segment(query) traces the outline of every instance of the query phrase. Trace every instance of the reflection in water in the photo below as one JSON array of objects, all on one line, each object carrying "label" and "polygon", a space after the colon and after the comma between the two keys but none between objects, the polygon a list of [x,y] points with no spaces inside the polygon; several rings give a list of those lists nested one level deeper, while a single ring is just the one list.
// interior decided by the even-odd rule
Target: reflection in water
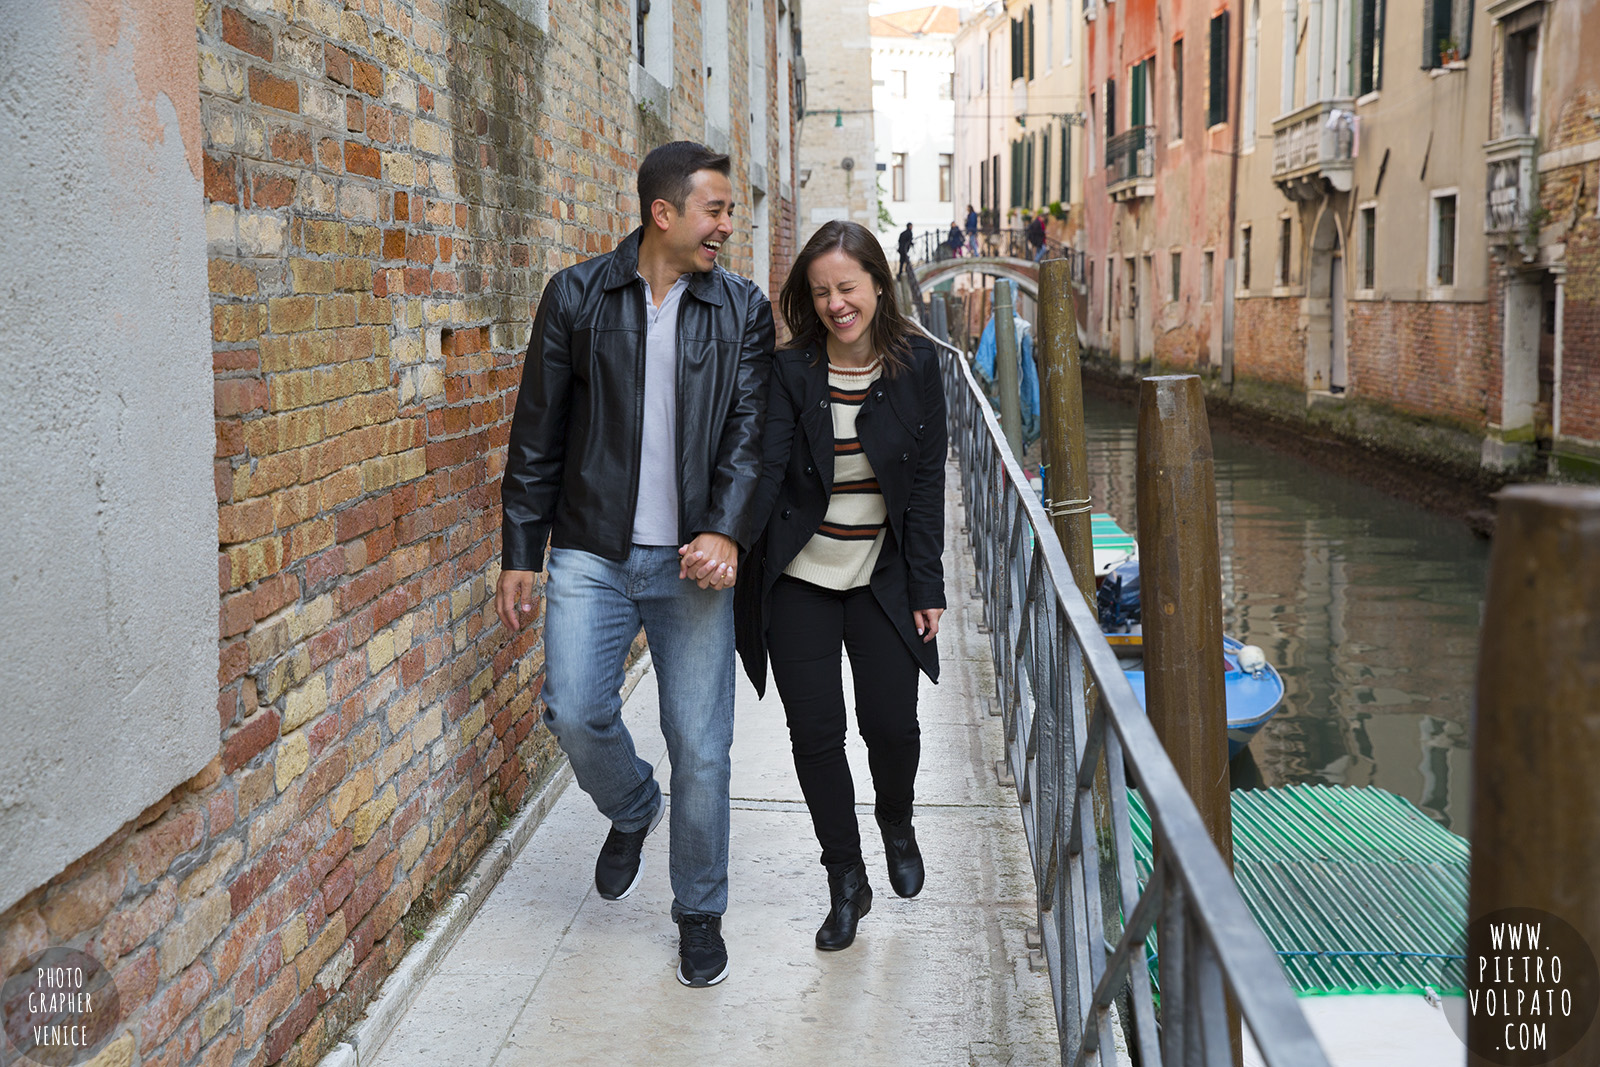
[{"label": "reflection in water", "polygon": [[[1221,535],[1224,623],[1230,634],[1264,649],[1287,686],[1283,707],[1250,744],[1250,760],[1235,761],[1235,787],[1312,782],[1379,786],[1406,797],[1457,833],[1466,834],[1469,809],[1469,722],[1482,597],[1489,547],[1462,525],[1305,463],[1216,431],[1213,438]],[[1090,397],[1085,399],[1092,499],[1130,531],[1136,530],[1136,423],[1133,408]]]}]

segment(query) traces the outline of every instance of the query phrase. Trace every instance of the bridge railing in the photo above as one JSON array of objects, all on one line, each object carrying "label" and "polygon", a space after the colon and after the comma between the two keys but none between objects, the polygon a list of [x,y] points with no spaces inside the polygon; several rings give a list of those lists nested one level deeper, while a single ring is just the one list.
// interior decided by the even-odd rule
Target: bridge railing
[{"label": "bridge railing", "polygon": [[[1014,779],[1036,880],[1041,949],[1049,965],[1063,1065],[1116,1063],[1113,1004],[1133,1063],[1149,1067],[1229,1067],[1233,1063],[1230,995],[1269,1067],[1327,1067],[1327,1059],[1311,1032],[1275,954],[1252,917],[1076,583],[1046,513],[1013,455],[963,353],[940,341],[952,441],[959,457],[967,527],[975,563],[976,588],[991,642],[1008,769]],[[1154,866],[1142,887],[1135,869],[1129,795],[1132,781],[1152,822]],[[1161,989],[1152,977],[1152,942],[1159,922]]]}]

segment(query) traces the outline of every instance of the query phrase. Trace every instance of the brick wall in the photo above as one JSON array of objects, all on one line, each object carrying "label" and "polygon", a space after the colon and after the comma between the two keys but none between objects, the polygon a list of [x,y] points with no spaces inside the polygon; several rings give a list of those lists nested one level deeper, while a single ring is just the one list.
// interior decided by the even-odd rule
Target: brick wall
[{"label": "brick wall", "polygon": [[1348,347],[1351,391],[1356,395],[1395,409],[1477,429],[1486,427],[1493,355],[1489,341],[1490,314],[1486,302],[1429,302],[1353,301],[1348,304]]},{"label": "brick wall", "polygon": [[[52,944],[86,948],[116,976],[127,1020],[113,1045],[118,1062],[150,1065],[314,1063],[365,1004],[408,945],[403,916],[441,901],[511,812],[546,778],[559,753],[539,720],[544,651],[537,623],[510,640],[495,618],[490,595],[499,566],[498,486],[529,320],[551,272],[609,248],[638,222],[634,180],[639,154],[662,138],[704,136],[698,7],[679,12],[671,123],[643,116],[626,89],[631,4],[555,5],[548,35],[486,0],[441,6],[426,0],[201,0],[197,7],[215,389],[215,476],[219,531],[218,756],[206,769],[0,917],[0,968]],[[792,260],[794,207],[771,190],[774,265]],[[734,115],[749,111],[743,61],[735,61]],[[736,197],[750,203],[744,156],[735,166]],[[731,39],[744,39],[745,7],[729,9]],[[733,251],[735,268],[751,270],[748,236]]]},{"label": "brick wall", "polygon": [[1234,357],[1234,375],[1305,388],[1305,335],[1300,323],[1300,300],[1296,298],[1255,297],[1239,300],[1236,305]]},{"label": "brick wall", "polygon": [[[1597,191],[1600,186],[1600,166],[1592,163],[1564,168],[1541,175],[1541,202],[1551,213],[1549,228],[1559,228],[1559,236],[1565,246],[1565,288],[1562,326],[1561,411],[1560,435],[1569,442],[1600,447],[1600,219],[1596,219]],[[1593,106],[1600,107],[1600,93],[1590,98]]]}]

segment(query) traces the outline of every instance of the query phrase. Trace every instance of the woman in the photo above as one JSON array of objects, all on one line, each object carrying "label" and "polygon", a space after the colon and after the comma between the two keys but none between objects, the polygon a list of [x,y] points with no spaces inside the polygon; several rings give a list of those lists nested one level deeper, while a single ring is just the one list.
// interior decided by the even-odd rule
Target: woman
[{"label": "woman", "polygon": [[935,349],[898,311],[888,262],[876,237],[858,223],[832,220],[819,229],[801,252],[780,294],[780,308],[794,339],[774,360],[764,445],[764,466],[753,514],[771,516],[741,571],[735,607],[739,651],[752,682],[764,694],[768,659],[787,718],[797,772],[827,868],[831,907],[815,941],[825,951],[847,948],[871,902],[844,745],[847,719],[842,690],[841,649],[850,657],[859,729],[866,743],[891,885],[902,898],[915,896],[923,886],[923,865],[912,824],[913,787],[921,749],[916,704],[919,670],[938,680],[936,634],[945,604],[941,558],[946,437],[944,400]]}]

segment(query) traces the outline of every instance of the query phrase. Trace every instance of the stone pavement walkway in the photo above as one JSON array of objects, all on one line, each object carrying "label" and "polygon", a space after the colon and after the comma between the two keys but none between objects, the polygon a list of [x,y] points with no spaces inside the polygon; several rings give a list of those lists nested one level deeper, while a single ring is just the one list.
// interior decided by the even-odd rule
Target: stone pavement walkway
[{"label": "stone pavement walkway", "polygon": [[[675,978],[677,934],[669,915],[666,824],[647,840],[642,884],[624,901],[606,902],[594,892],[591,867],[608,825],[575,783],[566,789],[374,1056],[360,1055],[361,1067],[519,1067],[602,1064],[1024,1065],[1059,1061],[1048,976],[1030,969],[1023,932],[1034,920],[1032,876],[1013,792],[997,786],[993,766],[1003,752],[999,719],[987,717],[981,695],[993,692],[987,638],[977,634],[978,603],[966,595],[972,584],[953,465],[948,476],[946,575],[950,608],[941,627],[942,682],[921,684],[923,749],[916,818],[928,872],[926,889],[914,900],[901,900],[888,888],[863,747],[852,729],[849,749],[875,902],[852,948],[836,954],[816,951],[812,938],[827,910],[825,875],[792,766],[781,706],[772,690],[759,702],[741,672],[733,753],[731,899],[723,927],[732,962],[728,979],[709,989],[685,989]],[[646,673],[624,707],[641,753],[668,782],[653,675]]]}]

